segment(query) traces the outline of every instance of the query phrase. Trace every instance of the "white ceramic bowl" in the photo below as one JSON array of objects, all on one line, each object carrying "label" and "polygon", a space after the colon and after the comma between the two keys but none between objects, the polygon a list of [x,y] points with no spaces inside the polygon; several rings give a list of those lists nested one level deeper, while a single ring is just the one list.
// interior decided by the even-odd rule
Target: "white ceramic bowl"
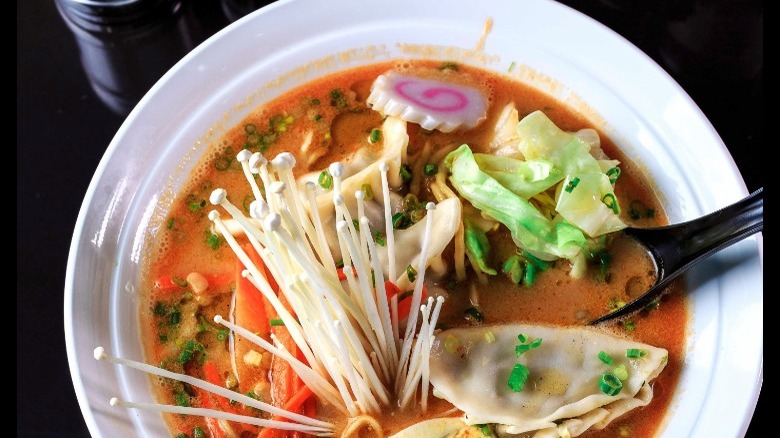
[{"label": "white ceramic bowl", "polygon": [[[159,414],[108,406],[110,397],[152,403],[147,375],[96,360],[91,356],[95,346],[104,346],[114,355],[142,360],[136,320],[137,298],[135,288],[148,227],[158,225],[169,194],[177,189],[190,167],[212,139],[259,103],[316,75],[354,65],[401,56],[414,56],[420,44],[448,59],[477,63],[503,73],[514,60],[523,72],[532,71],[535,84],[578,106],[586,101],[589,112],[600,117],[616,142],[645,168],[660,191],[672,222],[684,221],[714,211],[747,195],[745,184],[721,139],[693,101],[658,65],[622,38],[586,16],[552,1],[373,0],[369,9],[361,0],[281,0],[232,24],[187,55],[148,92],[117,132],[95,174],[81,208],[70,251],[65,288],[65,331],[71,374],[85,420],[94,437],[137,436],[168,436]],[[696,267],[687,278],[693,302],[693,316],[687,360],[662,437],[739,437],[746,432],[762,383],[763,333],[763,246],[760,234],[736,244]],[[474,52],[489,17],[494,21],[481,52]]]}]

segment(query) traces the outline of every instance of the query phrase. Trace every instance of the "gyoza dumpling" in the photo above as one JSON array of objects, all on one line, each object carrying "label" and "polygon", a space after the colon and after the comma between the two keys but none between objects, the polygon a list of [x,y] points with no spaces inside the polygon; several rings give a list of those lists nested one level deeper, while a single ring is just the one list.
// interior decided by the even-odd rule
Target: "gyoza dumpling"
[{"label": "gyoza dumpling", "polygon": [[[406,160],[407,155],[408,137],[406,130],[406,122],[389,116],[383,123],[382,127],[384,142],[380,154],[369,153],[365,148],[360,150],[352,157],[344,162],[344,174],[342,175],[341,192],[344,198],[345,205],[353,219],[359,219],[355,192],[362,189],[365,183],[370,186],[373,194],[372,200],[365,200],[365,213],[373,230],[378,230],[385,235],[384,216],[384,203],[382,193],[381,173],[378,167],[382,161],[388,164],[388,184],[391,190],[391,209],[396,212],[402,201],[401,197],[392,192],[401,186],[400,167]],[[341,257],[335,225],[337,221],[333,199],[335,194],[333,189],[326,190],[317,186],[316,202],[327,240],[336,261]],[[316,181],[322,169],[302,176],[298,180],[299,188],[304,194],[303,187],[307,181]]]},{"label": "gyoza dumpling", "polygon": [[[381,154],[370,154],[361,150],[344,163],[344,173],[341,185],[341,193],[344,197],[344,204],[353,219],[359,219],[355,192],[362,189],[367,183],[373,194],[372,199],[364,201],[364,213],[369,220],[370,230],[377,230],[386,236],[381,174],[379,166],[382,161],[388,164],[388,184],[391,190],[391,214],[400,210],[403,199],[393,191],[401,186],[400,167],[406,160],[406,153],[409,139],[406,130],[406,121],[393,117],[387,117],[382,126],[384,142]],[[436,260],[440,260],[441,253],[454,236],[458,228],[461,214],[461,205],[458,199],[453,198],[441,202],[434,212],[433,234],[429,243],[427,266]],[[394,230],[395,244],[394,250],[399,277],[391,279],[402,289],[410,285],[405,272],[407,265],[417,267],[426,222],[422,220],[405,230]],[[335,225],[337,220],[333,201],[334,191],[318,189],[317,200],[318,210],[329,246],[336,261],[341,257]],[[388,271],[388,248],[379,246],[378,251],[385,275]],[[304,176],[297,182],[300,185],[317,177],[321,171],[317,171]]]},{"label": "gyoza dumpling", "polygon": [[[461,201],[456,198],[449,198],[440,202],[433,211],[427,214],[433,214],[432,231],[428,246],[426,268],[432,268],[431,273],[435,276],[443,275],[446,270],[446,265],[441,255],[456,233],[461,220]],[[395,230],[395,246],[394,250],[396,266],[400,275],[396,279],[391,279],[402,291],[412,287],[412,283],[408,278],[406,271],[407,266],[417,267],[422,249],[425,225],[425,220],[421,220],[407,229]],[[388,247],[379,247],[378,251],[382,267],[388,267]]]},{"label": "gyoza dumpling", "polygon": [[[463,411],[468,424],[492,423],[500,425],[497,429],[500,435],[508,436],[528,432],[536,432],[533,436],[558,436],[557,431],[562,424],[573,437],[590,428],[601,429],[616,417],[634,408],[648,404],[653,395],[649,382],[659,375],[667,363],[668,353],[665,349],[618,337],[591,327],[559,327],[539,325],[512,324],[450,329],[436,335],[430,359],[430,379],[436,395],[447,400]],[[515,364],[521,364],[529,372],[521,392],[510,388],[509,379]],[[614,395],[605,393],[600,382],[605,374],[619,377],[623,387]],[[541,338],[539,346],[517,354],[516,345],[531,343]],[[526,343],[517,337],[522,334]]]}]

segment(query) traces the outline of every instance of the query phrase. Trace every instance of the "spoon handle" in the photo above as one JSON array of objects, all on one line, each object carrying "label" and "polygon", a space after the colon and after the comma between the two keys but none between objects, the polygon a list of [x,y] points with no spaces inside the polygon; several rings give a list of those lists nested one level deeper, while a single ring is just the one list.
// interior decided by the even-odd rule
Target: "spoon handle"
[{"label": "spoon handle", "polygon": [[663,293],[667,285],[675,278],[700,261],[717,252],[755,233],[763,230],[763,188],[760,188],[747,197],[720,210],[690,221],[668,226],[649,228],[628,228],[624,230],[625,234],[633,237],[646,247],[655,262],[658,275],[655,284],[647,291],[633,301],[615,311],[593,320],[591,325],[625,317],[644,308]]},{"label": "spoon handle", "polygon": [[763,186],[743,199],[720,210],[690,221],[663,227],[642,229],[636,228],[627,229],[626,232],[645,244],[655,257],[658,264],[658,282],[674,277],[680,272],[686,270],[699,261],[755,233],[763,230]]}]

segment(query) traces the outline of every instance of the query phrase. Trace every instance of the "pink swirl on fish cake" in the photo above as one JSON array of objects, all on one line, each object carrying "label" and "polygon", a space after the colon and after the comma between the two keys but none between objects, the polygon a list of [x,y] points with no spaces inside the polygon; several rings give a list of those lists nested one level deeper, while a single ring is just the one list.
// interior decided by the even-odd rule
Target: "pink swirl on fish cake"
[{"label": "pink swirl on fish cake", "polygon": [[469,103],[468,97],[462,92],[452,87],[440,86],[435,86],[428,88],[417,89],[413,86],[420,84],[425,88],[427,84],[421,81],[407,80],[402,80],[394,85],[394,90],[400,95],[407,99],[412,103],[433,111],[446,112],[456,112],[465,108]]}]

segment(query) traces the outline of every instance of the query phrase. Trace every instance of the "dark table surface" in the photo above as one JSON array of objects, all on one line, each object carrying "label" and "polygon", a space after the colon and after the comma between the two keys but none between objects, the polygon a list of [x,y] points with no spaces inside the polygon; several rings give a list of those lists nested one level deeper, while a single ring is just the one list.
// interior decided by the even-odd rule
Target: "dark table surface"
[{"label": "dark table surface", "polygon": [[[248,0],[137,0],[146,8],[155,9],[143,26],[130,26],[124,34],[87,33],[83,27],[100,28],[80,15],[68,14],[81,22],[82,27],[73,26],[58,9],[55,0],[17,0],[17,437],[88,437],[89,433],[76,400],[67,361],[63,328],[63,291],[68,252],[76,218],[89,182],[106,148],[132,107],[164,72],[195,46],[222,28],[266,2]],[[751,192],[765,185],[759,162],[763,140],[763,0],[660,0],[656,1],[606,0],[580,1],[562,1],[610,27],[648,54],[674,77],[706,114],[728,147]],[[766,427],[765,396],[759,401],[747,437],[759,436],[758,431]],[[119,20],[110,16],[100,16],[101,20]]]}]

